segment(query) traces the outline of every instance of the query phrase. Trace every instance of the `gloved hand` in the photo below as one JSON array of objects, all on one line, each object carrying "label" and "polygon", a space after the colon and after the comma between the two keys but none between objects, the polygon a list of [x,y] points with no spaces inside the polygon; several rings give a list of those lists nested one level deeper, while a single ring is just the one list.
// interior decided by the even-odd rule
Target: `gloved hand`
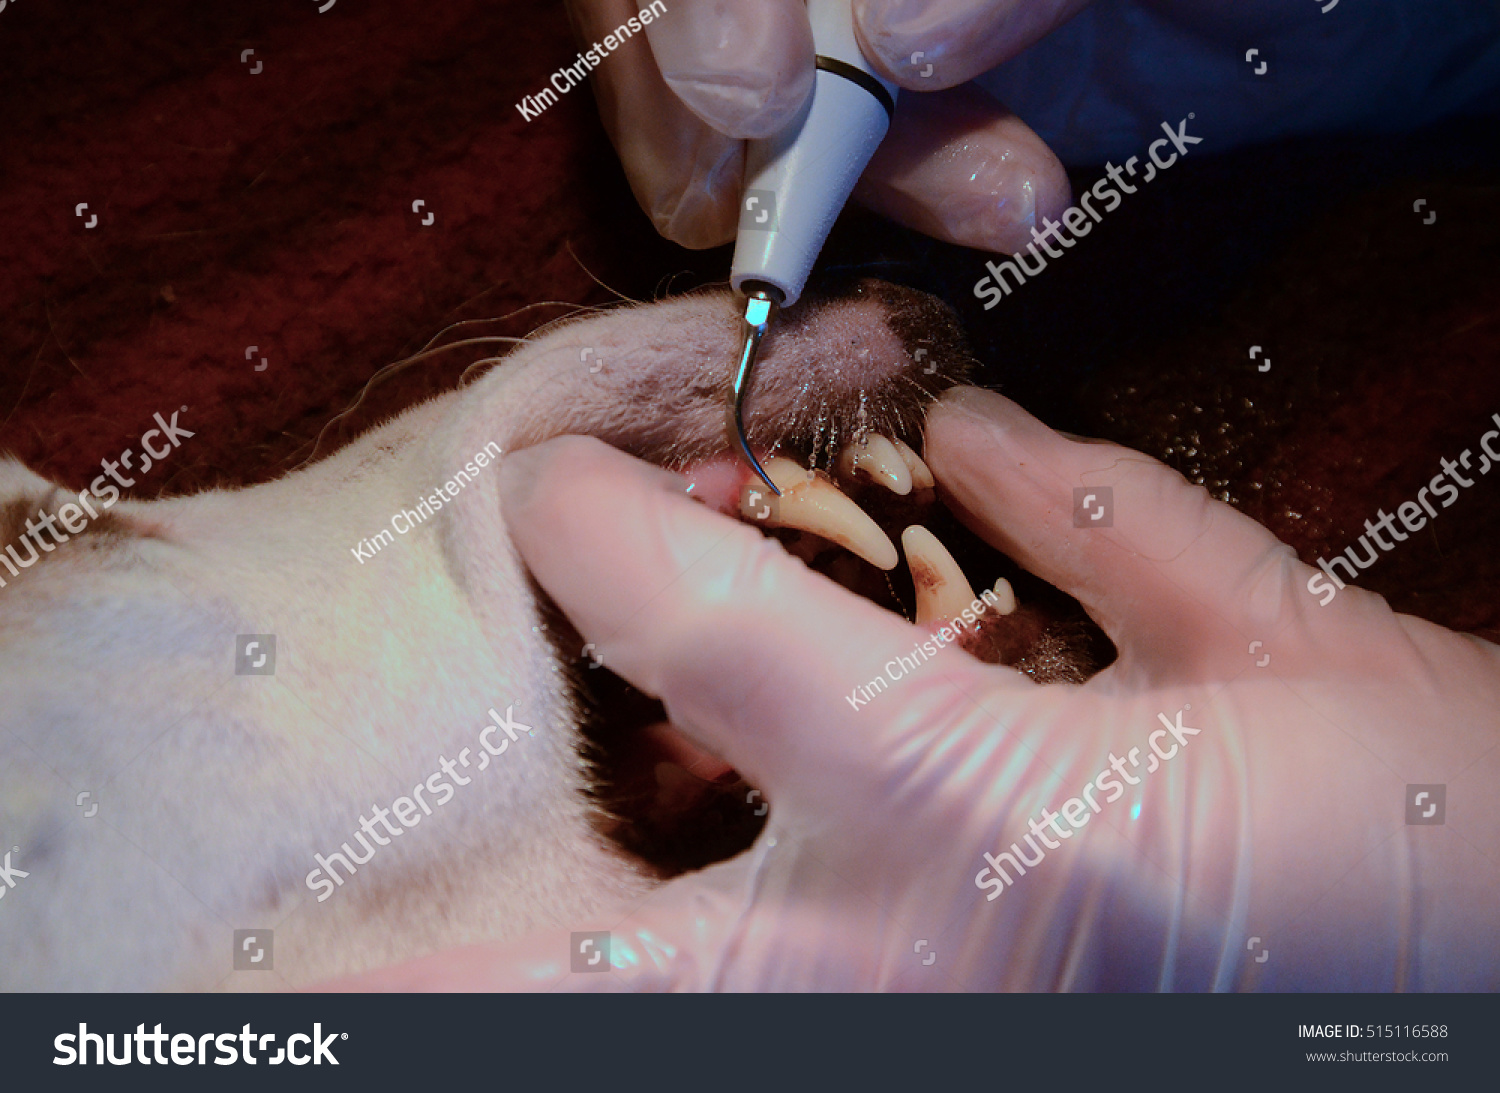
[{"label": "gloved hand", "polygon": [[[1500,80],[1500,12],[1485,0],[1096,0],[854,0],[855,28],[867,57],[905,92],[890,130],[854,197],[880,214],[942,240],[1009,254],[1031,242],[1030,229],[1069,207],[1071,187],[1054,151],[1071,164],[1102,164],[1107,157],[1142,156],[1164,122],[1176,126],[1191,113],[1206,154],[1277,136],[1353,126],[1384,129],[1417,125],[1468,105]],[[814,83],[813,45],[803,0],[672,0],[644,32],[608,57],[592,74],[601,115],[641,205],[663,236],[690,248],[717,246],[734,238],[743,172],[743,139],[771,136],[796,115]],[[598,42],[645,5],[632,0],[568,0],[581,41]]]},{"label": "gloved hand", "polygon": [[[683,480],[585,438],[561,438],[506,458],[501,489],[508,526],[531,571],[615,670],[664,702],[672,722],[765,789],[772,811],[757,845],[735,860],[674,880],[612,918],[569,928],[610,930],[612,975],[568,975],[568,929],[508,946],[459,950],[363,978],[359,988],[576,989],[874,990],[879,989],[1495,989],[1500,986],[1500,747],[1500,648],[1391,611],[1382,599],[1349,586],[1324,607],[1305,585],[1314,573],[1263,528],[1149,458],[1111,444],[1067,441],[1000,396],[962,387],[946,394],[928,417],[926,455],[945,499],[980,536],[1081,601],[1119,648],[1118,661],[1083,685],[1042,685],[949,648],[860,704],[848,697],[929,635],[808,569],[773,541],[686,498]],[[1073,527],[1074,487],[1113,489],[1113,526]],[[1410,784],[1445,784],[1443,824],[1412,824]],[[1430,791],[1415,810],[1420,817],[1441,800]]]}]

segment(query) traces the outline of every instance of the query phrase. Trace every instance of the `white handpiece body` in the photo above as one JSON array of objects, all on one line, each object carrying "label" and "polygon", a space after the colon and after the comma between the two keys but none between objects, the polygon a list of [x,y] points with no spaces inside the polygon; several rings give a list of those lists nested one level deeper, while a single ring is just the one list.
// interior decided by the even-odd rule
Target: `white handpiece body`
[{"label": "white handpiece body", "polygon": [[[808,0],[808,12],[820,65],[812,92],[800,115],[776,136],[748,143],[739,227],[730,284],[739,292],[747,281],[772,286],[783,295],[782,306],[795,304],[834,222],[890,125],[889,104],[894,105],[896,87],[876,74],[857,46],[849,0]],[[877,97],[876,87],[885,89],[887,100]]]}]

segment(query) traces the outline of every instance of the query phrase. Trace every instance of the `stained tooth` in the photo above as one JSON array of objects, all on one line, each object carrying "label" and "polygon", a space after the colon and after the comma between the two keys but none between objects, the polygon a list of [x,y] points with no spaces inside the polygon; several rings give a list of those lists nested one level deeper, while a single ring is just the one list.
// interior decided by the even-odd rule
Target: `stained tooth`
[{"label": "stained tooth", "polygon": [[930,489],[935,487],[935,479],[930,469],[916,452],[898,438],[893,438],[892,443],[908,468],[913,485],[917,489]]},{"label": "stained tooth", "polygon": [[916,621],[919,626],[956,619],[974,602],[975,596],[964,575],[948,551],[932,533],[920,525],[912,525],[903,532],[902,543],[912,574],[916,593]]},{"label": "stained tooth", "polygon": [[1013,590],[1008,580],[1002,577],[996,581],[993,587],[993,592],[999,602],[994,608],[1000,615],[1007,615],[1014,612],[1017,607],[1017,601]]},{"label": "stained tooth", "polygon": [[838,469],[841,475],[851,478],[858,472],[863,472],[867,477],[900,495],[907,495],[912,491],[913,479],[909,463],[891,439],[879,434],[870,433],[859,442],[845,447],[838,460]]},{"label": "stained tooth", "polygon": [[899,559],[895,545],[872,519],[826,477],[811,473],[788,458],[774,457],[762,462],[766,472],[782,492],[782,497],[769,499],[773,503],[770,517],[752,521],[766,526],[795,528],[815,534],[847,549],[883,571],[894,569]]}]

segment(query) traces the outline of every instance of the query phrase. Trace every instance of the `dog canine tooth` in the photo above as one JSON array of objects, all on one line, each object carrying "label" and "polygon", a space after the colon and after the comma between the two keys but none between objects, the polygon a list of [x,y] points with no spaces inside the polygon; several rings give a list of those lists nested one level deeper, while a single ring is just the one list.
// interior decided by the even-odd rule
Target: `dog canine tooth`
[{"label": "dog canine tooth", "polygon": [[869,433],[857,443],[846,446],[839,457],[837,466],[841,476],[853,479],[859,471],[870,479],[903,496],[909,494],[913,487],[913,477],[909,463],[892,440],[878,433]]},{"label": "dog canine tooth", "polygon": [[763,462],[766,472],[782,492],[769,515],[759,519],[760,512],[742,514],[755,523],[771,527],[795,528],[812,533],[843,547],[881,570],[893,570],[900,560],[895,545],[873,520],[824,475],[811,472],[785,457],[773,457]]},{"label": "dog canine tooth", "polygon": [[993,587],[993,591],[999,602],[995,609],[1002,615],[1009,615],[1017,609],[1017,600],[1014,592],[1008,580],[1002,577],[996,581]]},{"label": "dog canine tooth", "polygon": [[973,604],[975,596],[965,576],[948,551],[927,528],[913,524],[902,533],[902,543],[911,571],[916,594],[916,624],[921,625],[936,624],[955,619]]},{"label": "dog canine tooth", "polygon": [[907,466],[914,488],[919,489],[931,489],[935,487],[935,478],[930,469],[916,451],[897,438],[892,438],[891,442]]}]

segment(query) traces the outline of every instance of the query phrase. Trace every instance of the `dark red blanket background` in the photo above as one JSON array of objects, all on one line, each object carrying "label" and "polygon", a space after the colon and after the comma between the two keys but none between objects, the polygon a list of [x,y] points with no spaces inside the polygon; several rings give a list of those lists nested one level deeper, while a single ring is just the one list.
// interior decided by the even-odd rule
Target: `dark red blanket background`
[{"label": "dark red blanket background", "polygon": [[[380,366],[409,354],[455,320],[504,316],[537,302],[600,303],[612,298],[590,275],[637,298],[725,277],[727,253],[690,254],[658,240],[634,205],[582,88],[527,124],[513,106],[576,52],[561,11],[551,5],[339,1],[324,15],[308,0],[226,11],[180,0],[105,5],[16,0],[0,15],[0,447],[76,488],[173,409],[197,435],[133,491],[139,498],[271,479],[310,458],[321,429],[354,401]],[[1416,136],[1304,141],[1189,160],[1122,207],[1082,245],[988,315],[969,294],[983,259],[850,214],[826,257],[939,292],[958,306],[994,384],[1059,427],[1116,438],[1164,458],[1267,523],[1309,558],[1345,548],[1377,510],[1414,498],[1445,457],[1473,447],[1500,403],[1499,143],[1493,121],[1464,120]],[[1404,611],[1500,638],[1497,474],[1365,574]],[[383,383],[315,449],[323,453],[380,418],[451,386],[476,352],[426,361]],[[487,325],[483,332],[520,335],[567,309],[553,305]],[[1250,344],[1264,345],[1270,373],[1247,361]],[[1417,197],[1440,215],[1432,226],[1410,211]]]}]

